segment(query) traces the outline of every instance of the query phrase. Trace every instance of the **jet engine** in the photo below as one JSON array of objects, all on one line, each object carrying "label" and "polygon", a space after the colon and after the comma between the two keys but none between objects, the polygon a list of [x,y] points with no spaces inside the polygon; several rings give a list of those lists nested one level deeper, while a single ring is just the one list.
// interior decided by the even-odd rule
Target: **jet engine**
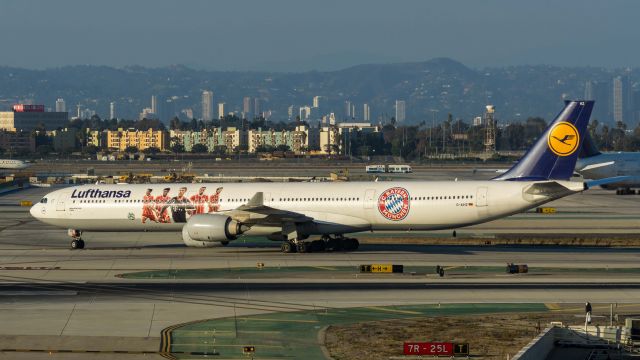
[{"label": "jet engine", "polygon": [[249,228],[233,220],[229,216],[214,214],[197,214],[191,216],[183,228],[182,233],[183,241],[187,246],[198,247],[210,247],[224,245],[228,244],[229,241],[234,240],[241,234]]}]

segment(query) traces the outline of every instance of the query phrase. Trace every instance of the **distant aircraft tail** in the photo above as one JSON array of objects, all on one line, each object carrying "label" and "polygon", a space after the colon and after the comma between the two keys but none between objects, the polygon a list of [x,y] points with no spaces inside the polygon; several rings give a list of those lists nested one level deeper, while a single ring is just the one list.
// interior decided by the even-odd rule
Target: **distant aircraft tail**
[{"label": "distant aircraft tail", "polygon": [[505,173],[493,179],[496,180],[526,181],[535,180],[569,180],[574,170],[582,142],[587,135],[587,127],[594,103],[593,101],[565,101],[565,106],[546,130],[520,161]]},{"label": "distant aircraft tail", "polygon": [[601,153],[598,149],[593,139],[590,135],[589,132],[586,132],[586,135],[584,140],[579,154],[579,158],[588,158],[593,156],[600,155]]}]

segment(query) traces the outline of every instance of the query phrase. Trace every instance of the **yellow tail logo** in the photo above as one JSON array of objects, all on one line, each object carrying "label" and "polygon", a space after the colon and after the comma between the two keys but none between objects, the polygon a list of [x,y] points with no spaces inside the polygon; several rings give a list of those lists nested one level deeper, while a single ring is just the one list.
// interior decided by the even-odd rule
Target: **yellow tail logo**
[{"label": "yellow tail logo", "polygon": [[579,134],[575,126],[567,122],[560,122],[553,127],[549,132],[548,138],[547,140],[549,149],[555,154],[562,157],[571,155],[577,150],[580,140]]}]

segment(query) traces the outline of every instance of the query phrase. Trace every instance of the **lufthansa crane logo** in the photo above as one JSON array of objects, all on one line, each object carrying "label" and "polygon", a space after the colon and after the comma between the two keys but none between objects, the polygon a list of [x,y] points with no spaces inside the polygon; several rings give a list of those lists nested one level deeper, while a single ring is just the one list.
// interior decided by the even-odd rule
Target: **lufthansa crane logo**
[{"label": "lufthansa crane logo", "polygon": [[562,157],[568,156],[574,153],[578,149],[579,141],[580,141],[579,134],[575,126],[567,122],[560,122],[553,127],[549,132],[548,139],[548,148],[555,154]]},{"label": "lufthansa crane logo", "polygon": [[402,220],[408,215],[410,206],[410,199],[408,191],[401,187],[395,187],[386,190],[379,196],[378,203],[378,210],[383,216],[389,220],[396,221]]}]

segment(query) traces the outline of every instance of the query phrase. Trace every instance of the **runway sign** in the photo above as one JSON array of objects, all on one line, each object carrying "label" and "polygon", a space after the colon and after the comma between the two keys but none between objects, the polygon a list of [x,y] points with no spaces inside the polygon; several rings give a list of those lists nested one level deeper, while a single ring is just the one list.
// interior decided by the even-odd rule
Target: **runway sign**
[{"label": "runway sign", "polygon": [[465,356],[469,355],[469,343],[455,343],[457,344],[446,342],[404,342],[404,355],[420,355],[443,356]]},{"label": "runway sign", "polygon": [[536,210],[537,213],[550,214],[556,213],[556,208],[550,207],[540,207],[536,208]]},{"label": "runway sign", "polygon": [[360,272],[367,273],[403,273],[403,265],[383,264],[368,264],[366,265],[360,265]]},{"label": "runway sign", "polygon": [[467,343],[456,343],[458,344],[454,344],[454,356],[470,355],[469,354],[469,344]]},{"label": "runway sign", "polygon": [[445,356],[452,356],[454,352],[454,348],[453,343],[443,342],[404,342],[404,355],[422,355]]}]

